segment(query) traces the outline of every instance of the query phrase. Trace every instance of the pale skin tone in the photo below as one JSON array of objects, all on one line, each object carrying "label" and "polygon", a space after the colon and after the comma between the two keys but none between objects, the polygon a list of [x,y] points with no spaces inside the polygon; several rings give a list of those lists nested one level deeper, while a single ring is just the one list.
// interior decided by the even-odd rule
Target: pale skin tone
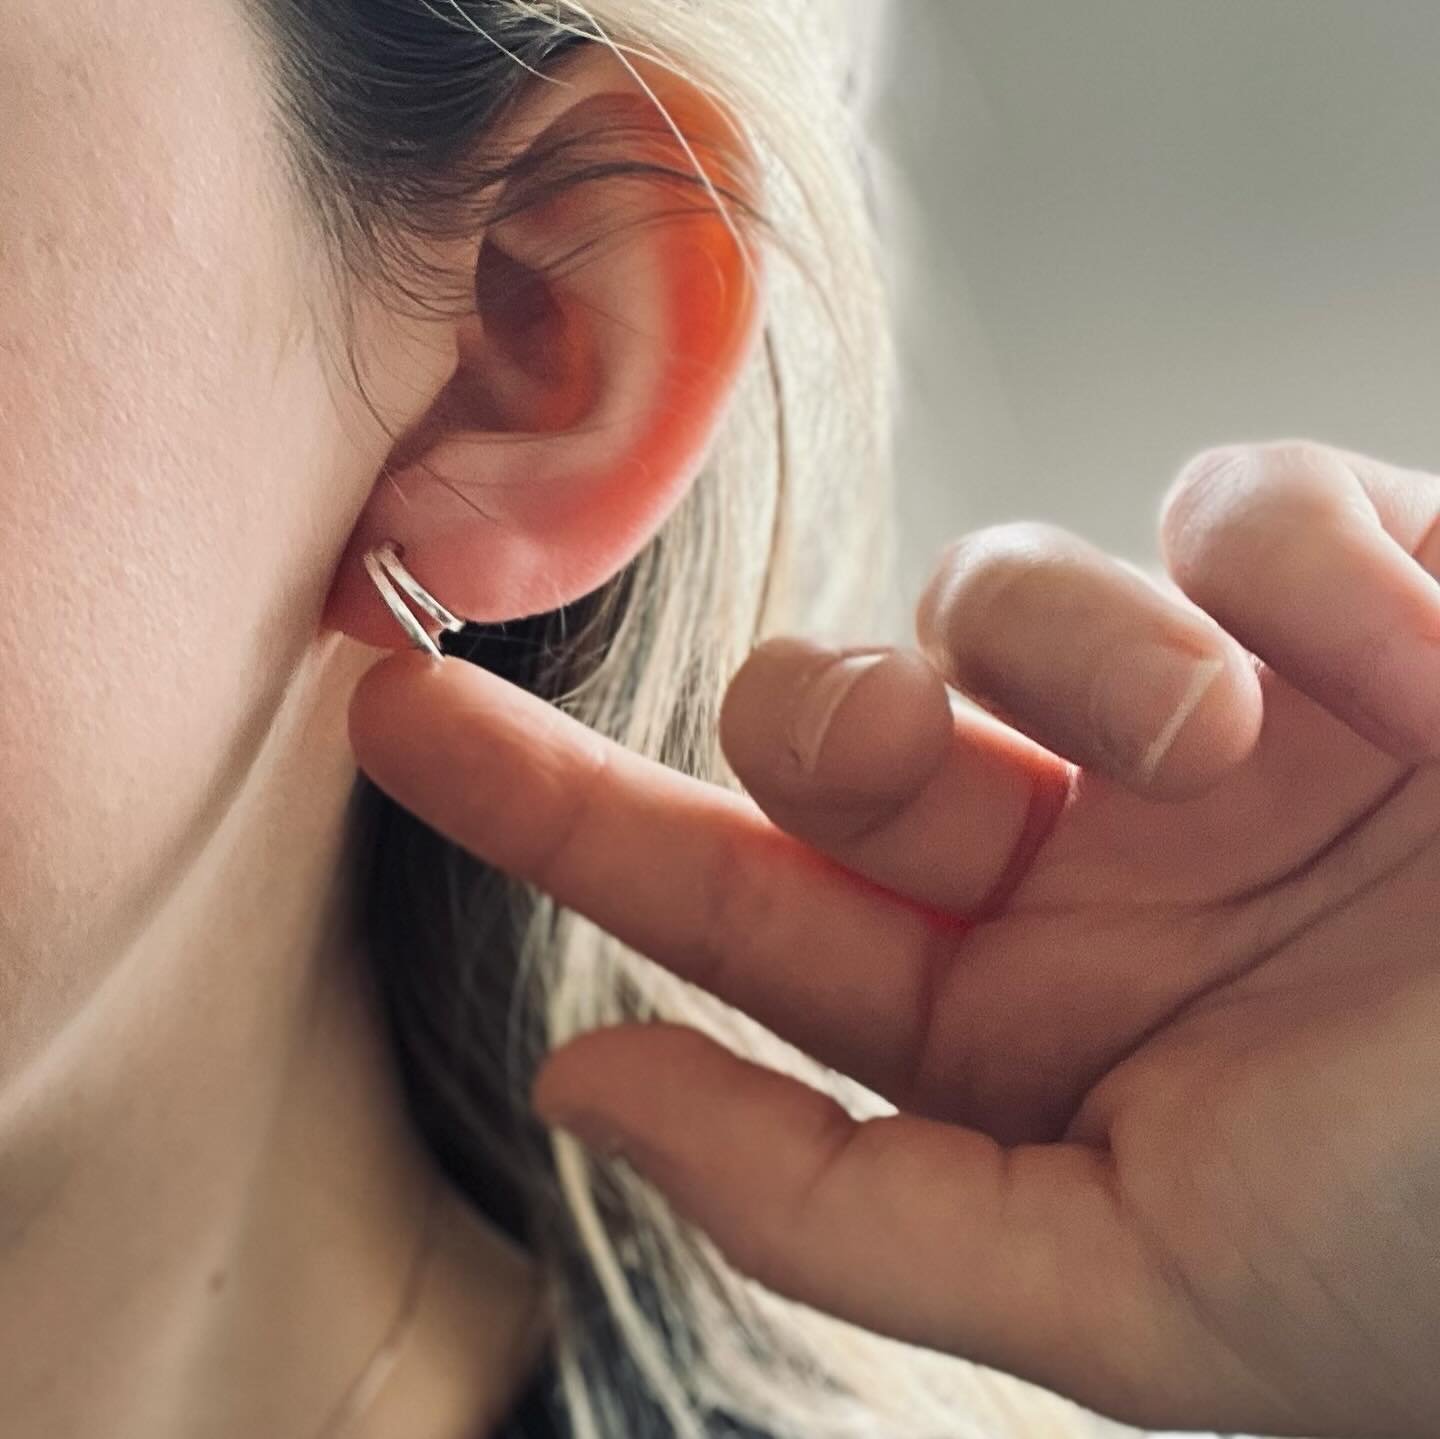
[{"label": "pale skin tone", "polygon": [[[909,647],[869,669],[839,707],[813,774],[798,769],[790,719],[823,657],[800,638],[762,647],[733,678],[720,735],[749,797],[694,782],[623,751],[472,666],[373,651],[404,643],[358,562],[369,543],[395,538],[420,580],[469,618],[518,618],[585,595],[630,559],[685,493],[753,341],[760,307],[727,230],[711,220],[636,227],[559,283],[545,269],[599,218],[675,197],[601,187],[447,247],[446,263],[540,276],[547,302],[422,323],[367,301],[356,339],[388,431],[336,382],[332,351],[307,312],[325,273],[282,174],[254,46],[232,0],[5,0],[0,29],[0,711],[0,1433],[154,1439],[312,1436],[392,1319],[435,1168],[408,1127],[335,891],[356,764],[439,828],[893,1100],[901,1113],[856,1127],[833,1102],[672,1025],[586,1035],[550,1060],[533,1095],[541,1114],[617,1145],[744,1268],[781,1290],[882,1331],[1013,1369],[1112,1414],[1157,1426],[1411,1436],[1436,1432],[1437,1071],[1435,699],[1437,479],[1303,444],[1206,456],[1171,493],[1162,536],[1173,589],[1042,527],[973,536],[942,554]],[[369,1439],[460,1439],[501,1413],[539,1354],[528,1257],[446,1190],[442,1249],[399,1369],[363,1429]],[[609,57],[590,52],[506,118],[517,144],[636,89]],[[1151,680],[1128,659],[1149,639],[1181,644],[1200,665]],[[716,118],[679,84],[665,96],[697,140]],[[563,330],[570,366],[520,362]],[[948,703],[947,682],[1003,717]]]},{"label": "pale skin tone", "polygon": [[[359,775],[345,725],[355,680],[401,636],[364,574],[358,554],[379,536],[400,541],[423,580],[471,617],[519,617],[583,596],[626,563],[683,493],[735,378],[755,311],[732,280],[727,309],[707,300],[737,266],[728,232],[711,221],[625,228],[666,196],[606,184],[435,252],[461,282],[499,271],[510,303],[494,312],[417,320],[380,296],[361,296],[353,339],[383,428],[351,389],[325,299],[331,275],[300,197],[288,188],[256,38],[234,0],[0,0],[0,670],[0,1433],[63,1439],[311,1439],[392,1324],[438,1169],[407,1122],[356,936],[340,907],[348,802]],[[440,1239],[399,1364],[355,1437],[473,1439],[509,1408],[547,1339],[533,1259],[443,1186]],[[564,85],[532,85],[497,136],[521,148],[551,124],[595,124],[598,107],[644,100],[614,58],[594,49],[567,66]],[[518,282],[610,222],[626,241],[597,248],[542,305]],[[563,321],[570,363],[535,372],[527,347],[549,346]],[[407,471],[427,461],[467,499]]]},{"label": "pale skin tone", "polygon": [[[636,1165],[747,1272],[783,1292],[876,1330],[1006,1368],[1138,1425],[1302,1434],[1433,1435],[1439,1427],[1440,1229],[1436,935],[1440,903],[1440,541],[1440,479],[1305,443],[1204,455],[1168,494],[1162,539],[1173,584],[1152,582],[1072,537],[1035,525],[985,532],[946,549],[916,617],[916,644],[865,670],[838,708],[813,773],[800,767],[796,712],[826,655],[802,640],[760,646],[731,682],[721,736],[749,799],[694,781],[620,749],[489,675],[412,655],[384,662],[360,682],[350,727],[366,769],[442,829],[892,1101],[898,1113],[857,1123],[833,1100],[676,1025],[622,1026],[578,1038],[549,1059],[533,1094],[540,1112]],[[1191,668],[1147,677],[1141,647],[1155,643],[1191,656]],[[946,682],[983,693],[1009,724],[946,702]]]}]

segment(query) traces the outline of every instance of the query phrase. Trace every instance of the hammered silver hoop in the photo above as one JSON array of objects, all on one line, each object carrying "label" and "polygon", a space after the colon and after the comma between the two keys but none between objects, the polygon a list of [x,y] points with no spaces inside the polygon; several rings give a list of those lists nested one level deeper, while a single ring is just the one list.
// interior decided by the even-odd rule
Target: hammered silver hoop
[{"label": "hammered silver hoop", "polygon": [[467,622],[453,614],[421,586],[400,560],[393,541],[386,541],[367,552],[364,559],[365,566],[386,604],[413,644],[437,660],[444,658],[441,651],[404,601],[391,582],[392,578],[409,597],[446,632],[460,631]]}]

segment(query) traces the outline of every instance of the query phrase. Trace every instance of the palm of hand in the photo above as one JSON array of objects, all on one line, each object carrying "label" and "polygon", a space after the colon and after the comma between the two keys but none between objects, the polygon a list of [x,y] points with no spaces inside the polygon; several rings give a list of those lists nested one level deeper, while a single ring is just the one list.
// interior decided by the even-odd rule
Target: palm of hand
[{"label": "palm of hand", "polygon": [[[1095,1344],[1059,1341],[1036,1378],[1136,1422],[1274,1431],[1344,1434],[1420,1431],[1440,1411],[1433,1365],[1440,1227],[1440,1134],[1433,1097],[1440,1089],[1440,974],[1433,960],[1440,893],[1440,769],[1392,760],[1270,672],[1264,676],[1266,724],[1251,762],[1203,797],[1160,806],[1102,782],[1080,796],[1005,913],[961,941],[914,1104],[1027,1147],[1010,1152],[1053,1167],[1058,1151],[1042,1143],[1061,1136],[1104,1158],[1113,1206],[1087,1212],[1062,1176],[1033,1190],[1050,1212],[1031,1217],[1036,1233],[1067,1236],[1054,1279],[1091,1290],[1070,1315],[1054,1315],[1057,1336],[1099,1326]],[[1099,1314],[1091,1296],[1109,1290],[1114,1303]]]}]

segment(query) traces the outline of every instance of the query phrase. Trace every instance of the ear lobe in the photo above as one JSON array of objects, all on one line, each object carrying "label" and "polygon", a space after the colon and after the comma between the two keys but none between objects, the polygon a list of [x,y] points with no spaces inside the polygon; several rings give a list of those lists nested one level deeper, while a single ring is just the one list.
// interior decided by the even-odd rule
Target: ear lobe
[{"label": "ear lobe", "polygon": [[[678,504],[703,463],[760,326],[759,256],[739,239],[703,188],[643,170],[655,164],[693,174],[693,163],[653,104],[609,51],[594,47],[570,56],[568,87],[544,85],[507,125],[548,146],[558,136],[584,137],[584,165],[598,175],[505,216],[469,252],[475,280],[476,310],[454,324],[455,367],[421,418],[396,446],[355,528],[328,597],[323,623],[371,645],[393,648],[407,643],[362,566],[364,552],[387,538],[400,544],[410,572],[456,614],[483,622],[519,618],[567,604],[596,589],[634,557]],[[716,185],[754,203],[752,171],[727,118],[693,86],[648,62],[636,62]],[[640,173],[608,172],[629,163]]]}]

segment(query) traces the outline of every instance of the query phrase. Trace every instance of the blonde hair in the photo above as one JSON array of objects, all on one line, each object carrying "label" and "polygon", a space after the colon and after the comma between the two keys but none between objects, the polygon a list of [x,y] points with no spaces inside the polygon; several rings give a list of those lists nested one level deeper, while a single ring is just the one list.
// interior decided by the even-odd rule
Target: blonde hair
[{"label": "blonde hair", "polygon": [[[509,674],[602,734],[692,776],[738,789],[718,744],[718,711],[730,678],[759,639],[784,631],[852,642],[898,634],[890,431],[896,388],[888,305],[855,97],[863,75],[846,41],[848,8],[828,0],[423,0],[426,47],[472,44],[471,80],[541,63],[564,43],[603,43],[622,58],[642,55],[690,79],[734,117],[762,165],[768,308],[762,338],[703,469],[679,507],[627,570],[581,606],[472,637],[468,657]],[[717,1412],[778,1438],[1083,1434],[1119,1430],[1023,1383],[875,1335],[770,1292],[738,1272],[627,1166],[594,1157],[561,1132],[547,1134],[527,1111],[528,1086],[543,1053],[585,1030],[630,1018],[678,1019],[838,1097],[857,1115],[886,1112],[885,1102],[541,895],[443,842],[372,789],[364,794],[359,891],[413,1114],[445,1169],[477,1199],[503,1175],[515,1186],[546,1285],[558,1371],[575,1439],[699,1438]],[[367,112],[360,31],[386,0],[355,1],[343,40],[332,0],[255,0],[296,54],[277,52],[297,137],[298,171],[341,247],[380,236],[374,217],[412,202],[411,157],[430,153],[434,112],[418,89],[415,146],[368,144],[385,126],[399,126],[396,72],[386,54],[386,112]]]},{"label": "blonde hair", "polygon": [[[824,5],[733,0],[596,0],[563,4],[622,54],[632,47],[700,84],[740,119],[770,178],[762,209],[790,264],[772,267],[764,347],[743,383],[702,475],[636,571],[632,603],[610,635],[603,662],[559,703],[571,714],[637,751],[712,782],[739,787],[716,742],[718,707],[730,677],[756,641],[777,631],[858,641],[883,617],[883,638],[894,636],[895,515],[889,457],[895,378],[887,302],[865,190],[864,141],[851,103],[858,77],[840,22]],[[820,1436],[1070,1434],[1117,1429],[1018,1382],[873,1335],[778,1297],[735,1272],[707,1239],[685,1225],[633,1170],[593,1158],[565,1134],[555,1134],[555,1167],[576,1235],[633,1359],[677,1439],[704,1435],[711,1405],[782,1439]],[[664,972],[588,922],[541,899],[521,945],[522,963],[539,974],[550,1044],[638,1014],[681,1020],[839,1097],[858,1115],[890,1108],[708,995]],[[572,1303],[559,1265],[553,1266],[558,1362],[577,1439],[634,1434],[631,1396],[616,1388],[612,1355]],[[668,1281],[657,1293],[661,1309],[642,1307],[626,1274],[637,1266]],[[604,1211],[618,1204],[630,1215],[622,1248]]]}]

